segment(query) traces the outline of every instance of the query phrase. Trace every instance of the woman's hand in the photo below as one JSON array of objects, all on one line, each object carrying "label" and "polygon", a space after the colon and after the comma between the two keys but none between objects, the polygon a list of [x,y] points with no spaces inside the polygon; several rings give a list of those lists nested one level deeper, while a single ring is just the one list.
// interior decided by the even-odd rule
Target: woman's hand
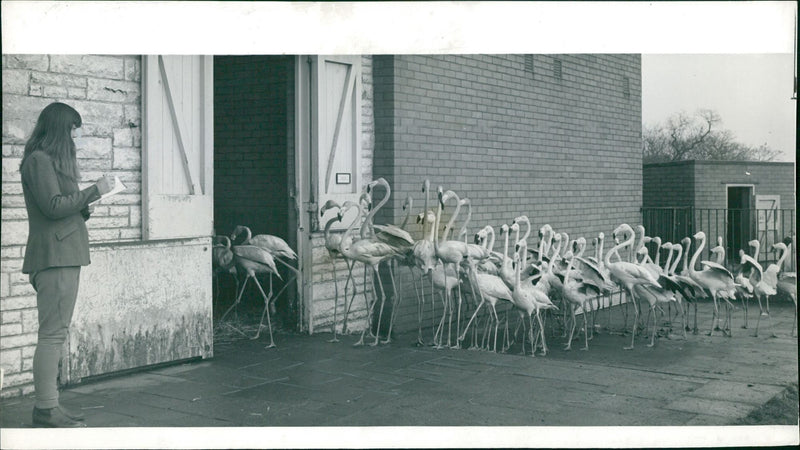
[{"label": "woman's hand", "polygon": [[104,176],[100,179],[96,183],[97,188],[100,195],[103,195],[111,191],[114,184],[114,180],[108,176]]}]

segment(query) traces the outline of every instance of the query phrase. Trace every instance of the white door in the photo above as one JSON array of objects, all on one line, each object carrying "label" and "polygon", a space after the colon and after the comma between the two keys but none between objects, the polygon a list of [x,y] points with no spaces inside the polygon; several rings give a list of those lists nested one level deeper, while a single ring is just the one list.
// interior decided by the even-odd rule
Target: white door
[{"label": "white door", "polygon": [[202,237],[213,235],[213,56],[176,56],[152,55],[143,58],[143,178],[142,182],[143,220],[143,235],[145,240]]},{"label": "white door", "polygon": [[772,247],[780,233],[778,216],[780,208],[780,195],[755,195],[758,229],[758,238],[761,244],[761,254],[766,256],[761,260],[765,259],[769,260],[773,259],[772,251]]},{"label": "white door", "polygon": [[[311,69],[312,131],[311,147],[315,166],[315,178],[312,182],[317,206],[321,206],[328,200],[333,199],[340,204],[348,200],[357,202],[363,181],[361,171],[361,58],[358,54],[347,56],[313,56]],[[351,210],[345,218],[333,228],[345,228],[356,215],[356,210]],[[335,211],[330,211],[327,216],[321,217],[318,223],[325,223]]]}]

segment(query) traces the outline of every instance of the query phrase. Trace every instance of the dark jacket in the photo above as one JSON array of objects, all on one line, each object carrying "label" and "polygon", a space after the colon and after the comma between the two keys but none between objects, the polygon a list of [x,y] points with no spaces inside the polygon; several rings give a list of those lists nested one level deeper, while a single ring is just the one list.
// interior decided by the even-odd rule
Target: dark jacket
[{"label": "dark jacket", "polygon": [[50,157],[42,151],[35,151],[26,158],[21,168],[22,183],[29,224],[29,231],[22,272],[28,274],[51,267],[82,266],[90,264],[88,232],[84,221],[88,218],[88,203],[101,198],[95,185],[80,191],[77,182],[57,173]]}]

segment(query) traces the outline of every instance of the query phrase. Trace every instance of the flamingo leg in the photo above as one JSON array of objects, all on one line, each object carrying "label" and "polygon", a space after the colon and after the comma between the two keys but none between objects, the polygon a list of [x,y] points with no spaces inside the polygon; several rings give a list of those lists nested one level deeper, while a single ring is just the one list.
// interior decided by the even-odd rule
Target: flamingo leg
[{"label": "flamingo leg", "polygon": [[713,336],[713,332],[718,326],[718,315],[719,313],[717,300],[715,292],[712,292],[713,308],[712,319],[711,330],[709,331],[708,336]]},{"label": "flamingo leg", "polygon": [[[356,284],[353,275],[352,270],[355,265],[355,261],[346,261],[348,269],[348,277],[346,281],[345,290],[345,310],[342,328],[342,334],[348,334],[347,326],[349,314],[350,309],[355,298],[357,294]],[[351,280],[353,281],[353,292],[352,296],[348,302],[347,296],[347,292],[348,286]]]},{"label": "flamingo leg", "polygon": [[[374,275],[378,280],[381,296],[381,305],[379,314],[379,318],[375,334],[375,341],[369,345],[374,346],[379,344],[380,329],[383,310],[386,298],[385,290],[384,290],[381,277],[379,276],[378,269],[378,264],[374,268]],[[390,274],[391,276],[391,263],[389,266]],[[377,296],[376,298],[376,304],[377,302]]]},{"label": "flamingo leg", "polygon": [[530,328],[529,326],[530,333],[531,347],[532,345],[531,357],[535,357],[535,348],[536,344],[534,342],[534,332],[533,317],[532,315],[528,315]]},{"label": "flamingo leg", "polygon": [[771,319],[771,315],[769,309],[769,300],[770,296],[768,294],[766,297],[766,307],[768,322],[768,326],[770,330],[771,336],[772,337],[777,337],[777,335],[774,331],[774,330]]},{"label": "flamingo leg", "polygon": [[258,280],[254,275],[253,277],[254,281],[259,290],[264,298],[265,302],[265,307],[261,317],[256,335],[252,339],[258,339],[262,326],[264,315],[266,315],[268,323],[268,327],[270,336],[270,343],[264,348],[272,348],[276,347],[273,337],[269,307],[270,298],[265,293]]},{"label": "flamingo leg", "polygon": [[741,295],[740,299],[742,304],[744,320],[744,322],[742,326],[743,329],[747,329],[748,325],[748,300],[746,296],[742,295]]},{"label": "flamingo leg", "polygon": [[[462,341],[465,337],[467,333],[472,322],[475,318],[479,312],[484,303],[485,303],[483,299],[481,299],[481,301],[473,314],[467,324],[462,334],[458,337],[458,341]],[[476,322],[476,326],[477,328],[477,324]]]},{"label": "flamingo leg", "polygon": [[540,335],[542,340],[542,350],[541,355],[544,356],[546,355],[548,350],[546,344],[544,330],[544,324],[541,317],[539,309],[536,309],[536,317],[539,324],[540,331]]},{"label": "flamingo leg", "polygon": [[[371,330],[372,326],[372,316],[374,307],[378,301],[378,294],[374,287],[374,278],[377,278],[380,283],[380,278],[377,272],[377,266],[372,266],[373,272],[373,288],[374,300],[371,304],[367,301],[366,292],[365,288],[365,300],[367,304],[367,311],[366,324],[362,332],[360,339],[353,346],[359,346],[364,345],[364,339],[368,329],[370,332],[370,336],[372,336]],[[366,281],[366,273],[365,275],[365,283]],[[365,271],[367,266],[365,264]]]},{"label": "flamingo leg", "polygon": [[497,337],[499,325],[499,318],[497,314],[495,305],[491,304],[492,308],[492,312],[494,316],[495,329],[494,334],[494,339],[493,350],[492,350],[495,354],[497,351],[496,347],[497,345]]},{"label": "flamingo leg", "polygon": [[449,301],[449,297],[450,293],[445,287],[441,295],[443,306],[443,314],[435,333],[434,339],[434,343],[437,349],[443,348],[443,340],[444,324],[446,319]]},{"label": "flamingo leg", "polygon": [[[564,349],[566,351],[571,350],[571,345],[574,332],[576,324],[575,311],[575,306],[570,302],[569,306],[571,318],[571,326],[567,343]],[[565,332],[566,334],[566,327]]]},{"label": "flamingo leg", "polygon": [[588,314],[586,309],[584,308],[583,314],[584,324],[584,328],[585,346],[580,350],[588,350],[589,347],[588,344],[589,337],[587,335],[588,331],[587,318],[586,319],[587,314]]},{"label": "flamingo leg", "polygon": [[651,341],[649,345],[648,343],[648,347],[652,347],[654,346],[657,324],[657,316],[656,305],[654,302],[651,306],[651,311],[653,318],[653,324],[651,336]]},{"label": "flamingo leg", "polygon": [[523,317],[522,322],[523,329],[522,346],[521,355],[524,356],[525,354],[525,334],[526,336],[524,319]]},{"label": "flamingo leg", "polygon": [[[238,304],[241,300],[241,298],[247,284],[247,282],[251,276],[248,274],[239,292],[235,301],[228,309],[219,320],[219,323],[224,323],[224,319],[230,311],[234,309]],[[232,328],[241,334],[245,335],[242,331],[232,325],[228,325]]]},{"label": "flamingo leg", "polygon": [[632,300],[630,303],[632,303],[634,308],[634,317],[632,329],[631,344],[627,347],[623,347],[623,349],[628,350],[634,349],[634,341],[638,324],[639,313],[638,304],[638,300],[634,294],[633,295],[634,290],[630,288],[629,295]]},{"label": "flamingo leg", "polygon": [[[418,306],[417,310],[418,314],[418,335],[417,339],[416,346],[424,346],[425,344],[422,337],[422,320],[423,322],[425,296],[424,289],[424,283],[422,277],[420,277],[420,286],[421,296],[418,296]],[[414,278],[414,284],[415,292],[417,291],[416,278]],[[412,270],[412,277],[416,276],[415,275]]]},{"label": "flamingo leg", "polygon": [[[392,268],[393,264],[396,264],[396,261],[392,261],[389,265],[390,276],[392,281],[393,291],[394,296],[392,302],[392,312],[390,316],[390,325],[388,330],[386,339],[380,343],[387,344],[391,342],[391,335],[394,321],[396,316],[397,310],[399,310],[402,299],[402,296],[399,296],[397,291],[395,279],[393,275],[393,270]],[[417,297],[420,295],[416,292],[416,283],[414,280],[414,286]],[[412,273],[412,281],[413,279],[413,271]]]},{"label": "flamingo leg", "polygon": [[338,298],[339,294],[337,277],[335,255],[330,251],[330,256],[332,264],[334,284],[335,289],[334,310],[334,317],[332,327],[333,338],[327,342],[334,343],[339,341],[336,335],[337,314],[338,310]]}]

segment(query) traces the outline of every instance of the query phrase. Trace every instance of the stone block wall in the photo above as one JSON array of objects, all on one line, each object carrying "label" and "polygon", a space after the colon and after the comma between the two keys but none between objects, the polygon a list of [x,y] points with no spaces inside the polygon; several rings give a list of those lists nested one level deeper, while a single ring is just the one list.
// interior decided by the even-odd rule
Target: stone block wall
[{"label": "stone block wall", "polygon": [[38,326],[35,293],[21,270],[28,228],[20,178],[19,167],[25,144],[42,109],[56,100],[69,104],[81,114],[83,121],[83,137],[77,141],[79,164],[82,174],[81,188],[87,187],[103,174],[118,175],[129,190],[96,205],[92,218],[87,222],[91,244],[141,240],[141,59],[136,56],[70,55],[2,55],[2,92],[3,114],[2,152],[2,236],[0,243],[0,330],[0,365],[5,371],[3,397],[20,395],[32,391],[32,360]]}]

